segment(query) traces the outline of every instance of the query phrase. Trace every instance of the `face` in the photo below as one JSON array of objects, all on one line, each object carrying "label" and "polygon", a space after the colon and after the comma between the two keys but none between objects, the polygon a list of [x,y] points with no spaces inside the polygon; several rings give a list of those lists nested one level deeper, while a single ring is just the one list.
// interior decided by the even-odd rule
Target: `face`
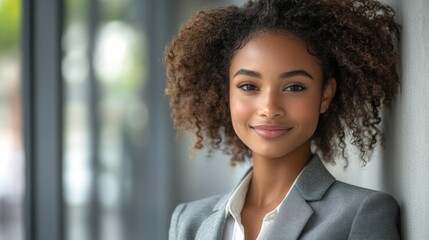
[{"label": "face", "polygon": [[261,33],[249,41],[240,49],[236,52],[232,59],[229,71],[230,83],[230,109],[233,127],[237,135],[252,152],[254,157],[279,158],[290,156],[296,151],[309,153],[311,138],[315,131],[317,126],[319,115],[327,110],[335,91],[335,80],[331,79],[322,87],[322,71],[319,59],[309,54],[303,42],[297,38],[283,33]]}]

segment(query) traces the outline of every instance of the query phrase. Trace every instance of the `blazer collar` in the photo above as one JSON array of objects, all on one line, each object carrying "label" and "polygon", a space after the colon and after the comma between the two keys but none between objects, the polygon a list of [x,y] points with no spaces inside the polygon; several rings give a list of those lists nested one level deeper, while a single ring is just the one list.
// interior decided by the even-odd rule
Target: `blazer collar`
[{"label": "blazer collar", "polygon": [[279,213],[267,238],[268,239],[298,239],[305,225],[313,213],[312,209],[306,201],[314,201],[321,200],[323,196],[330,186],[335,182],[335,178],[329,173],[317,155],[314,155],[303,170],[296,183],[280,208]]},{"label": "blazer collar", "polygon": [[[308,220],[314,212],[306,201],[315,201],[320,200],[331,185],[336,180],[327,170],[317,155],[313,155],[310,161],[308,162],[288,196],[283,203],[279,210],[279,213],[267,239],[297,239]],[[196,235],[196,239],[200,240],[213,240],[222,238],[227,216],[225,209],[232,192],[219,199],[212,212],[202,223]]]},{"label": "blazer collar", "polygon": [[311,159],[307,164],[303,170],[294,187],[297,188],[305,200],[310,201],[320,200],[331,185],[335,182],[335,178],[330,174],[317,155],[313,155]]},{"label": "blazer collar", "polygon": [[230,193],[220,198],[216,205],[214,207],[211,214],[204,220],[199,228],[195,240],[215,240],[222,239],[223,234],[227,217],[226,213],[225,208],[230,196],[233,193]]},{"label": "blazer collar", "polygon": [[[217,203],[213,208],[211,215],[204,220],[199,228],[196,236],[196,240],[215,240],[222,239],[227,217],[227,213],[226,208],[228,202],[234,192],[234,190],[219,199]],[[250,167],[246,172],[239,182],[239,184],[235,187],[236,189],[239,185],[252,170],[254,168]]]}]

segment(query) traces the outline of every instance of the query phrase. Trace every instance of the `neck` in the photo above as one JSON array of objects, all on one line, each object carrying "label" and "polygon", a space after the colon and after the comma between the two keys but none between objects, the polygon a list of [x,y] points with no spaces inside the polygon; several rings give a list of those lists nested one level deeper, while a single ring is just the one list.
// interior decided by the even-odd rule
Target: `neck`
[{"label": "neck", "polygon": [[310,146],[308,144],[283,157],[275,159],[270,159],[254,154],[253,155],[253,169],[252,178],[246,198],[246,204],[259,208],[272,208],[280,203],[291,187],[295,180],[307,163],[311,156]]}]

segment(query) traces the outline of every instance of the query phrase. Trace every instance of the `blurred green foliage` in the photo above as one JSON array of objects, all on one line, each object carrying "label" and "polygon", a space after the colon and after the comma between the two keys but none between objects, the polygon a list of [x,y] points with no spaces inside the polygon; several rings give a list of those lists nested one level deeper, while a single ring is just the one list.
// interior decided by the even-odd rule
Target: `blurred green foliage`
[{"label": "blurred green foliage", "polygon": [[21,4],[20,0],[0,0],[0,51],[11,49],[15,49],[19,48],[20,42],[20,14]]}]

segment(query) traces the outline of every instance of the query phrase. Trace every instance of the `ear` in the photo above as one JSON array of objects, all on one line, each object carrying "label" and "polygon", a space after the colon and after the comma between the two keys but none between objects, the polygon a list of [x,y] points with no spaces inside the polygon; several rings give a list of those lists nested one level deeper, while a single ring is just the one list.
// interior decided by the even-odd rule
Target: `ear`
[{"label": "ear", "polygon": [[335,94],[336,90],[336,80],[333,78],[329,78],[327,82],[323,88],[321,103],[320,109],[320,113],[325,113],[327,110]]}]

